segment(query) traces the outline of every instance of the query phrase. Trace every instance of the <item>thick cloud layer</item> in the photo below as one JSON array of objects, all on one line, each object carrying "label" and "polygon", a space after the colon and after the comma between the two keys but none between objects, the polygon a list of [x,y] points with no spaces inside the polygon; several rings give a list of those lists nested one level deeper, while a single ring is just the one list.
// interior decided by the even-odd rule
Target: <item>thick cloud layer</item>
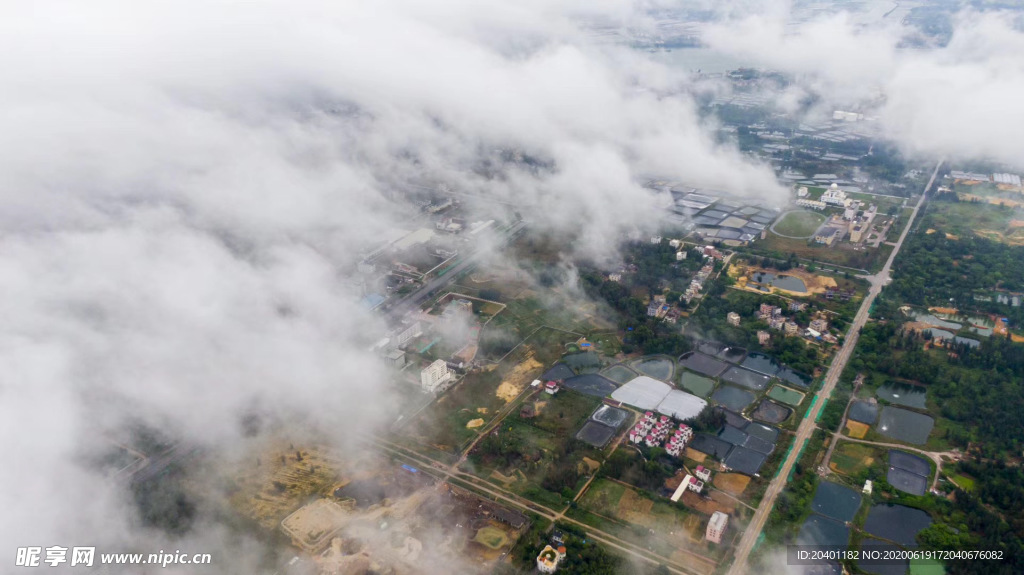
[{"label": "thick cloud layer", "polygon": [[[393,0],[373,3],[304,2],[240,4],[229,2],[40,2],[6,8],[0,26],[0,171],[3,175],[0,250],[0,424],[4,429],[0,478],[5,554],[22,545],[65,545],[156,537],[137,528],[122,488],[92,472],[83,460],[129,422],[143,421],[183,440],[214,447],[228,445],[239,435],[239,418],[250,410],[271,409],[342,437],[356,426],[373,425],[385,417],[390,398],[380,390],[387,375],[364,350],[379,332],[378,319],[359,308],[350,270],[361,252],[411,215],[401,189],[410,182],[444,183],[458,190],[526,205],[533,224],[582,231],[586,249],[608,249],[620,230],[649,220],[659,201],[637,185],[644,173],[758,193],[775,190],[769,169],[749,163],[734,150],[713,145],[686,98],[659,96],[681,86],[685,78],[646,62],[625,48],[592,46],[576,24],[579,17],[635,18],[629,3],[474,2],[457,0],[426,4]],[[497,178],[474,169],[499,149],[522,151],[550,166],[537,172],[510,166]]]},{"label": "thick cloud layer", "polygon": [[928,50],[901,48],[902,42],[914,32],[893,23],[867,27],[857,26],[849,15],[843,13],[802,24],[794,30],[788,25],[789,13],[779,11],[768,16],[758,15],[708,27],[704,39],[710,46],[760,65],[795,74],[837,106],[871,104],[880,96],[880,106],[867,109],[878,116],[885,133],[913,153],[996,160],[1018,165],[1024,164],[1024,149],[1019,144],[1019,127],[1024,125],[1024,109],[1017,102],[1024,87],[1024,32],[1014,25],[1014,15],[1005,13],[962,13],[956,17],[953,35],[947,46]]}]

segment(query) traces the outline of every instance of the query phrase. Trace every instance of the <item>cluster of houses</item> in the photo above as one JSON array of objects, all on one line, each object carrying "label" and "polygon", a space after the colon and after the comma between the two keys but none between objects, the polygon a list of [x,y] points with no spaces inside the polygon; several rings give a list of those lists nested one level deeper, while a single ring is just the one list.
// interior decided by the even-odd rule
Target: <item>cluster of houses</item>
[{"label": "cluster of houses", "polygon": [[[694,434],[692,428],[681,422],[677,428],[668,416],[657,416],[652,412],[648,411],[629,432],[629,441],[636,444],[642,443],[648,447],[663,446],[668,454],[677,458],[687,444],[692,438]],[[670,437],[669,435],[675,426],[675,430]]]},{"label": "cluster of houses", "polygon": [[674,502],[678,501],[686,490],[692,491],[698,494],[702,492],[705,482],[709,481],[711,476],[711,471],[702,465],[698,465],[693,475],[687,474],[676,490],[670,498]]},{"label": "cluster of houses", "polygon": [[[762,303],[755,315],[759,319],[767,322],[770,329],[781,331],[787,336],[801,336],[801,327],[794,321],[784,316],[782,308],[766,303]],[[804,335],[817,339],[821,338],[831,342],[836,339],[828,333],[828,320],[823,317],[817,317],[810,322]],[[799,302],[790,302],[788,311],[797,312],[804,311],[807,307],[807,303]],[[728,312],[727,321],[730,325],[736,326],[740,325],[741,316],[735,312]],[[770,338],[770,334],[762,330],[758,332],[759,343],[764,346]]]},{"label": "cluster of houses", "polygon": [[[688,304],[694,299],[699,297],[704,288],[704,283],[713,271],[713,263],[709,262],[699,270],[682,296],[684,301]],[[714,256],[705,255],[705,257],[710,258]]]}]

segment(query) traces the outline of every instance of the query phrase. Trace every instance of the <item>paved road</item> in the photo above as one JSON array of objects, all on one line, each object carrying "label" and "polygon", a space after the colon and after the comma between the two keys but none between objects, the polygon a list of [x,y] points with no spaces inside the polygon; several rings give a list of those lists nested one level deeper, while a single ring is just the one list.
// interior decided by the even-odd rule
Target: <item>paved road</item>
[{"label": "paved road", "polygon": [[825,378],[819,397],[798,428],[794,445],[777,475],[769,485],[758,509],[752,518],[737,546],[729,575],[740,575],[748,572],[748,561],[749,555],[760,535],[776,499],[783,489],[804,445],[808,441],[816,427],[815,421],[833,390],[856,346],[860,330],[867,323],[872,305],[884,286],[890,282],[890,269],[903,244],[943,162],[940,160],[936,167],[886,263],[878,274],[866,277],[872,285],[852,323],[842,346],[834,358]]}]

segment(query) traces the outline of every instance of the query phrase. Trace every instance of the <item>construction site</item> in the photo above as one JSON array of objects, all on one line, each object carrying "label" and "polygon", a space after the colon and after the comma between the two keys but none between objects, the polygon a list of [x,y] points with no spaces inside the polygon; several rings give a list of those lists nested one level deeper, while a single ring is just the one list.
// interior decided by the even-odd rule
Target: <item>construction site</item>
[{"label": "construction site", "polygon": [[488,572],[510,549],[530,523],[525,516],[438,480],[416,468],[366,454],[344,460],[325,447],[305,448],[290,444],[268,447],[250,466],[237,472],[232,504],[236,512],[269,531],[279,530],[286,536],[303,563],[314,565],[314,572],[325,574],[451,572]]}]

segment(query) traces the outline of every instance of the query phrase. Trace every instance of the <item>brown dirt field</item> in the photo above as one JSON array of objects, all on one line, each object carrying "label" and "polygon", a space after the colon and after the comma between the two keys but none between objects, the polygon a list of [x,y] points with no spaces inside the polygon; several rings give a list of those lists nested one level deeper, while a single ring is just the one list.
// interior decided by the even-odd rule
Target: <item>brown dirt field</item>
[{"label": "brown dirt field", "polygon": [[587,457],[583,457],[580,465],[584,467],[587,473],[593,473],[600,467],[600,463],[598,461],[591,459]]},{"label": "brown dirt field", "polygon": [[958,314],[958,310],[956,308],[940,307],[930,307],[929,311],[941,313],[945,314],[954,315]]},{"label": "brown dirt field", "polygon": [[719,489],[735,496],[741,496],[752,479],[748,476],[736,473],[719,473],[712,478],[713,486]]},{"label": "brown dirt field", "polygon": [[719,506],[719,510],[731,514],[735,511],[736,502],[723,492],[711,492],[710,495],[711,499]]},{"label": "brown dirt field", "polygon": [[685,457],[693,460],[699,463],[703,463],[706,459],[707,455],[701,452],[696,451],[689,447],[685,447]]},{"label": "brown dirt field", "polygon": [[469,421],[466,425],[466,428],[470,429],[474,429],[483,426],[485,421],[481,418],[477,418]]},{"label": "brown dirt field", "polygon": [[687,490],[682,496],[681,501],[687,506],[703,514],[710,515],[717,511],[721,511],[728,513],[735,507],[727,507],[716,501],[705,499],[699,495],[691,491]]},{"label": "brown dirt field", "polygon": [[866,435],[869,428],[867,424],[848,420],[846,423],[847,434],[852,438],[859,439],[863,439]]},{"label": "brown dirt field", "polygon": [[619,501],[616,512],[616,516],[624,519],[629,522],[649,526],[653,523],[650,516],[650,512],[653,506],[653,501],[640,496],[632,489],[625,489],[622,496]]}]

